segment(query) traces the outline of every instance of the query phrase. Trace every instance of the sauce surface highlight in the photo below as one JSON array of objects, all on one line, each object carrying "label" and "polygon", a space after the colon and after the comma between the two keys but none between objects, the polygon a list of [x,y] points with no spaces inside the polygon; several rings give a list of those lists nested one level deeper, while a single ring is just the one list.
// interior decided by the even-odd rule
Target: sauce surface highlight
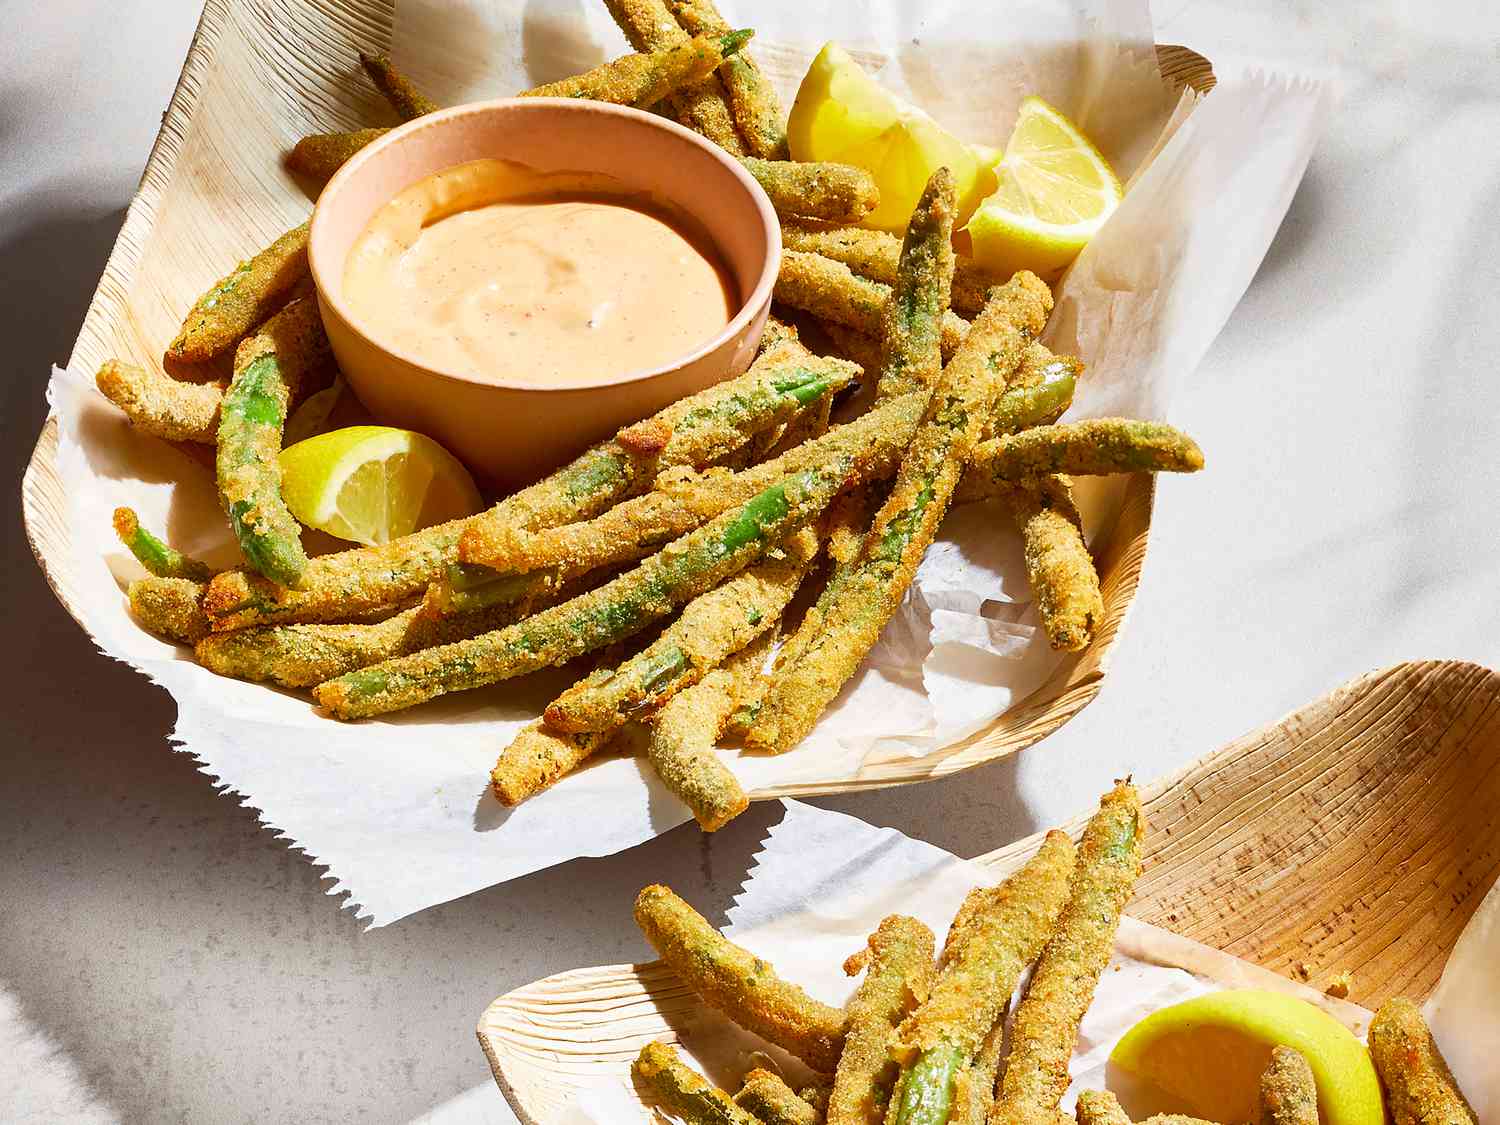
[{"label": "sauce surface highlight", "polygon": [[349,251],[342,290],[359,326],[382,344],[438,369],[479,379],[542,385],[580,384],[666,364],[695,350],[726,326],[738,309],[733,286],[713,249],[659,209],[621,191],[616,181],[591,173],[544,173],[510,162],[486,158],[448,168],[415,183],[380,208]]}]

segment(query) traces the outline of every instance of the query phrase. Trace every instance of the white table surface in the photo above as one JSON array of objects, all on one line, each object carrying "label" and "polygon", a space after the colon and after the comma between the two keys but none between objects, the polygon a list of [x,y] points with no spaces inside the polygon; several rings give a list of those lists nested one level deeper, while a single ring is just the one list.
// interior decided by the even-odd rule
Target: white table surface
[{"label": "white table surface", "polygon": [[[1194,45],[1228,74],[1246,62],[1342,76],[1344,103],[1257,278],[1174,414],[1207,450],[1209,468],[1196,479],[1163,479],[1143,586],[1102,696],[1043,748],[941,783],[825,802],[970,856],[1084,809],[1115,775],[1152,779],[1366,671],[1408,658],[1459,657],[1500,666],[1500,538],[1497,532],[1500,315],[1500,23],[1489,3],[1157,0],[1158,40]],[[777,807],[760,805],[711,840],[686,827],[618,857],[573,862],[365,934],[323,894],[318,873],[166,747],[170,700],[128,669],[101,658],[50,596],[9,513],[4,548],[8,618],[0,757],[0,1121],[511,1121],[472,1037],[476,1016],[498,992],[563,968],[644,957],[628,906],[643,882],[666,880],[711,912],[726,906]],[[41,423],[47,365],[65,359],[172,89],[198,13],[195,0],[11,0],[0,45],[0,335],[7,350],[3,456],[15,483]]]}]

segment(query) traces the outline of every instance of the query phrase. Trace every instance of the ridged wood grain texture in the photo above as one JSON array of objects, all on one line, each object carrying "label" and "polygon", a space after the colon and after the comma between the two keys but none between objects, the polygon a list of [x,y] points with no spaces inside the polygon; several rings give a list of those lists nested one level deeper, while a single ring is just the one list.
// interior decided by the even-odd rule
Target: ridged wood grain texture
[{"label": "ridged wood grain texture", "polygon": [[[1402,664],[1361,678],[1270,726],[1246,736],[1143,791],[1147,820],[1145,870],[1129,908],[1130,916],[1185,937],[1179,962],[1219,981],[1282,988],[1287,979],[1321,988],[1341,969],[1352,974],[1351,1004],[1330,1006],[1351,1025],[1392,995],[1427,996],[1464,926],[1500,873],[1500,674],[1456,661]],[[702,1005],[658,962],[582,969],[548,978],[499,997],[483,1015],[477,1033],[497,1081],[522,1120],[542,1124],[559,1120],[583,1087],[622,1079],[640,1046],[654,1038],[676,1039]],[[1011,873],[1036,851],[1039,834],[975,859],[999,875]],[[1232,977],[1213,949],[1250,963]],[[1064,826],[1078,836],[1087,817]]]},{"label": "ridged wood grain texture", "polygon": [[[108,356],[147,365],[157,364],[183,313],[203,290],[232,266],[305,218],[311,202],[280,164],[282,155],[303,133],[394,121],[391,112],[358,74],[357,50],[388,47],[393,19],[393,0],[209,0],[140,184],[69,359],[69,369],[90,376]],[[1016,752],[1053,732],[1093,699],[1137,586],[1150,524],[1153,490],[1149,476],[1128,478],[1117,516],[1095,543],[1107,612],[1090,650],[1062,661],[1049,679],[985,731],[929,756],[868,761],[853,777],[843,773],[792,786],[754,790],[753,799],[850,791],[935,778]],[[74,570],[63,483],[57,474],[57,421],[48,419],[23,478],[23,512],[29,541],[53,591],[76,620],[87,620]],[[1173,82],[1205,90],[1214,82],[1209,62],[1183,47],[1160,47],[1160,64]],[[184,456],[183,473],[207,472],[202,463]]]}]

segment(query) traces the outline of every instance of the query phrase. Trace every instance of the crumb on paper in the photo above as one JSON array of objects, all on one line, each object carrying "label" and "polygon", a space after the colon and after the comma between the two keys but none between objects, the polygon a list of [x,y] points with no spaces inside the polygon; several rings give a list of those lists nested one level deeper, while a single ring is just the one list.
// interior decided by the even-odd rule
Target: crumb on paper
[{"label": "crumb on paper", "polygon": [[1311,979],[1312,973],[1312,968],[1306,961],[1297,961],[1292,966],[1292,971],[1294,976],[1298,979],[1305,982]]},{"label": "crumb on paper", "polygon": [[1330,979],[1324,990],[1325,994],[1336,999],[1345,999],[1350,995],[1354,978],[1352,972],[1345,969],[1337,972]]}]

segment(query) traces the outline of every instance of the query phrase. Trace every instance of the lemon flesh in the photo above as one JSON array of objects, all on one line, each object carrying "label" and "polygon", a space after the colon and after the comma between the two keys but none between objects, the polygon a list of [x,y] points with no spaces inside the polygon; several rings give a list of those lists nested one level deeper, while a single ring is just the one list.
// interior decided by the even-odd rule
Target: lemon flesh
[{"label": "lemon flesh", "polygon": [[471,475],[457,459],[434,440],[411,431],[381,426],[354,426],[328,432],[291,445],[280,453],[283,498],[299,521],[336,537],[366,545],[379,544],[434,524],[476,513],[483,503]]},{"label": "lemon flesh", "polygon": [[829,41],[816,56],[800,86],[788,118],[788,140],[791,157],[800,161],[829,161],[855,165],[870,172],[880,191],[880,204],[860,224],[902,233],[927,182],[937,168],[946,166],[953,175],[960,206],[959,222],[963,222],[977,204],[981,166],[973,151],[922,110],[901,100],[874,81],[844,49]]},{"label": "lemon flesh", "polygon": [[1103,156],[1066,116],[1039,97],[1029,96],[1021,104],[1017,122],[1001,158],[993,167],[996,187],[979,205],[968,226],[974,257],[980,264],[1003,276],[1027,268],[1050,282],[1055,280],[1110,216],[1123,198],[1122,186]]},{"label": "lemon flesh", "polygon": [[1159,1094],[1164,1102],[1151,1108],[1153,1112],[1175,1112],[1225,1122],[1258,1120],[1258,1083],[1276,1045],[1292,1046],[1307,1058],[1316,1080],[1321,1121],[1326,1125],[1383,1125],[1384,1111],[1378,1078],[1365,1047],[1338,1020],[1303,1000],[1283,994],[1252,990],[1236,990],[1207,994],[1155,1012],[1132,1027],[1114,1048],[1109,1061]]}]

